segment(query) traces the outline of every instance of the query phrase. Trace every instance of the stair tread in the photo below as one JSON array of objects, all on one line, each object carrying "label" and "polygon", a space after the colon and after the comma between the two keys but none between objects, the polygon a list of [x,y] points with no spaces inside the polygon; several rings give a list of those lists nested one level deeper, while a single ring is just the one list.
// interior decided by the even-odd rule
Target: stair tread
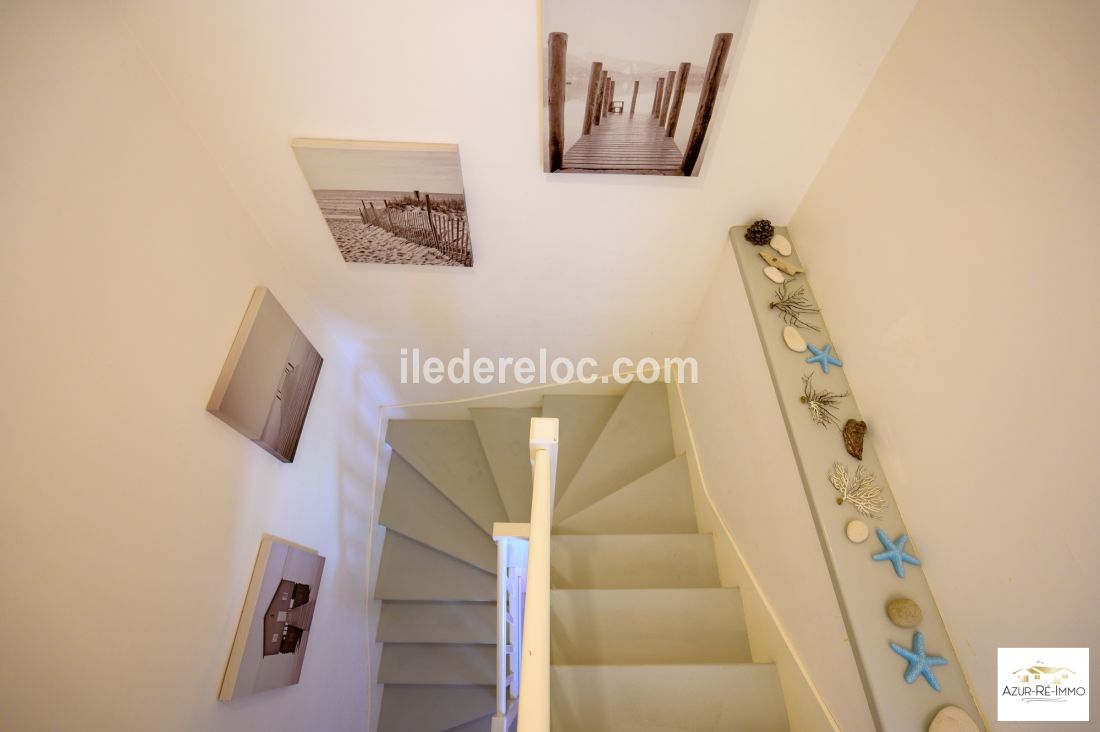
[{"label": "stair tread", "polygon": [[486,685],[407,685],[388,684],[384,687],[378,727],[379,732],[442,732],[492,713],[495,707],[495,687]]},{"label": "stair tread", "polygon": [[494,575],[419,543],[392,530],[386,530],[374,598],[382,600],[441,600],[496,601],[496,580]]},{"label": "stair tread", "polygon": [[676,588],[672,589],[551,589],[551,664],[652,664],[735,663],[752,661],[739,591],[733,588]]},{"label": "stair tread", "polygon": [[491,535],[493,522],[507,521],[507,516],[473,422],[469,420],[390,420],[386,432],[386,442],[414,468],[457,506],[486,533]]},{"label": "stair tread", "polygon": [[472,408],[469,410],[509,521],[524,523],[529,522],[532,490],[532,478],[529,449],[530,419],[541,416],[541,408]]},{"label": "stair tread", "polygon": [[558,533],[692,533],[698,530],[685,455],[681,455],[672,459],[621,488],[572,515],[557,522],[553,530]]},{"label": "stair tread", "polygon": [[615,589],[671,588],[678,587],[718,587],[720,583],[712,536],[694,533],[678,534],[585,534],[552,536],[551,565],[551,582],[554,589],[600,588]]},{"label": "stair tread", "polygon": [[434,644],[388,643],[384,645],[379,665],[378,680],[382,684],[467,685],[486,685],[495,684],[496,659],[496,646],[481,644]]},{"label": "stair tread", "polygon": [[379,523],[433,548],[488,571],[496,571],[496,548],[492,538],[398,454],[391,455]]},{"label": "stair tread", "polygon": [[789,729],[777,673],[771,664],[692,664],[688,665],[615,665],[585,666],[554,665],[551,669],[552,732],[684,732],[728,732],[733,729],[760,732],[785,732]]},{"label": "stair tread", "polygon": [[664,384],[648,384],[634,383],[629,387],[581,465],[556,506],[555,513],[559,520],[569,517],[674,458],[668,407],[667,389]]},{"label": "stair tread", "polygon": [[448,729],[446,732],[491,732],[492,719],[493,715],[491,714],[486,716]]},{"label": "stair tread", "polygon": [[415,602],[383,601],[381,610],[377,635],[378,642],[496,644],[496,602]]},{"label": "stair tread", "polygon": [[569,485],[620,402],[621,395],[596,395],[590,396],[568,395],[546,395],[543,399],[542,416],[559,419],[559,439],[557,471],[556,475],[559,491],[556,500],[560,500],[565,487]]}]

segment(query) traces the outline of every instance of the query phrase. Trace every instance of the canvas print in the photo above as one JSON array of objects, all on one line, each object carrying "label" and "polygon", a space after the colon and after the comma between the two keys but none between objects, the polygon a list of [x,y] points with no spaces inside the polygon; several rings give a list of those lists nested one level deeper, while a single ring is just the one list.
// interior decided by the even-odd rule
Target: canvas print
[{"label": "canvas print", "polygon": [[343,259],[347,262],[471,267],[473,263],[466,204],[457,145],[315,140],[300,139],[293,142],[294,152]]},{"label": "canvas print", "polygon": [[209,402],[207,409],[283,462],[293,461],[323,360],[321,356],[266,287],[258,287],[254,293]]},{"label": "canvas print", "polygon": [[229,700],[270,689],[297,684],[300,678],[315,610],[325,558],[314,551],[274,537],[265,537],[262,542],[235,637],[219,698]]},{"label": "canvas print", "polygon": [[546,172],[697,176],[719,101],[728,81],[730,63],[750,0],[682,0],[676,3],[630,0],[542,0],[542,26],[545,44],[544,81],[544,158]]}]

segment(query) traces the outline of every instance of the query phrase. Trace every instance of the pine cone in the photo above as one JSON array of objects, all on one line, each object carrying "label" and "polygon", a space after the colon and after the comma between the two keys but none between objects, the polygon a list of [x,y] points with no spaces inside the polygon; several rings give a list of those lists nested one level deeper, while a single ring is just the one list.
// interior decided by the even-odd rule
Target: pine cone
[{"label": "pine cone", "polygon": [[760,246],[768,244],[771,240],[774,234],[774,228],[769,220],[764,219],[753,222],[748,228],[745,234],[745,239],[751,243]]}]

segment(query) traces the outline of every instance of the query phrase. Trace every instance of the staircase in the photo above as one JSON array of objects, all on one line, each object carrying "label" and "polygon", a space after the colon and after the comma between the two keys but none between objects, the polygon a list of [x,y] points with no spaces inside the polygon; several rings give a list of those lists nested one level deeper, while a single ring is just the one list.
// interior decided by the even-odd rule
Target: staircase
[{"label": "staircase", "polygon": [[383,602],[377,640],[384,644],[377,680],[384,685],[378,732],[488,732],[495,701],[495,645],[496,549],[491,537],[493,522],[528,522],[532,495],[528,435],[531,417],[556,417],[559,421],[557,492],[551,552],[551,711],[553,732],[605,732],[693,730],[770,732],[789,729],[778,678],[773,665],[752,663],[739,590],[720,586],[713,541],[698,531],[685,457],[674,455],[665,385],[634,384],[621,396],[544,396],[541,409],[471,408],[469,420],[398,420],[389,423],[386,439],[393,450],[380,517],[386,531],[375,596]]}]

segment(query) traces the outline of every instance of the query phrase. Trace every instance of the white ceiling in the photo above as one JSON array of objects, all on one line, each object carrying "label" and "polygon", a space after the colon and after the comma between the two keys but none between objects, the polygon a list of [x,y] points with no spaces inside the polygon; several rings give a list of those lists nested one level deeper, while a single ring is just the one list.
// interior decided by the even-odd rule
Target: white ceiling
[{"label": "white ceiling", "polygon": [[[536,3],[513,0],[391,2],[330,0],[309,3],[263,0],[118,0],[113,4],[151,58],[258,225],[361,367],[369,389],[383,402],[450,398],[502,390],[502,386],[400,386],[398,348],[419,346],[426,355],[452,356],[468,346],[475,356],[528,355],[545,346],[551,355],[594,356],[606,367],[616,357],[676,354],[697,312],[729,225],[762,215],[783,223],[794,211],[916,0],[756,0],[734,57],[732,85],[723,93],[700,178],[682,179],[630,176],[548,176],[541,171],[539,37]],[[459,143],[473,235],[475,266],[471,269],[344,264],[330,237],[288,144],[295,137]]]}]

